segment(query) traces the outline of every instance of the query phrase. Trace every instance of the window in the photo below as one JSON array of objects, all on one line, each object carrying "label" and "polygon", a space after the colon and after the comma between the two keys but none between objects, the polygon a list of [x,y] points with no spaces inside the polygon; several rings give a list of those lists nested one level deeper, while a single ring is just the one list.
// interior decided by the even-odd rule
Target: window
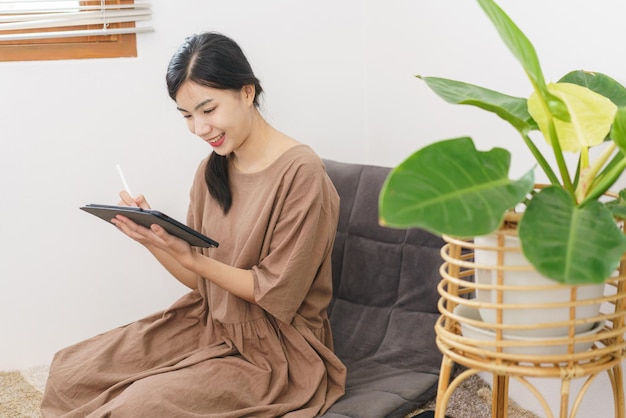
[{"label": "window", "polygon": [[0,61],[74,59],[120,57],[137,57],[136,33],[152,31],[152,27],[135,24],[149,20],[152,14],[149,1],[117,0],[68,0],[64,1],[40,0],[20,0],[14,1],[0,0]]}]

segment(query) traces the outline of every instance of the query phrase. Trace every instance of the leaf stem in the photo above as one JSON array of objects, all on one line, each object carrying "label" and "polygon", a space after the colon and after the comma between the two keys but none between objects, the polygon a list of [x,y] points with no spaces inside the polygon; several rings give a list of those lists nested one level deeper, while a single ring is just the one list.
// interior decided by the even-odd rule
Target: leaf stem
[{"label": "leaf stem", "polygon": [[[563,155],[554,123],[554,118],[556,117],[561,120],[568,121],[570,118],[569,112],[565,104],[559,99],[551,94],[548,90],[543,79],[543,75],[540,79],[541,82],[537,82],[527,73],[532,83],[536,94],[547,118],[548,131],[547,134],[550,145],[551,144],[553,151],[562,179],[562,184],[565,190],[567,190],[574,199],[575,197],[575,191]],[[552,183],[557,185],[561,184],[557,181]]]},{"label": "leaf stem", "polygon": [[[597,186],[594,182],[594,180],[602,168],[606,163],[617,147],[616,143],[612,142],[598,157],[592,165],[589,165],[588,154],[587,148],[584,148],[581,152],[581,157],[587,157],[582,159],[581,164],[585,164],[581,168],[581,180],[576,190],[577,201],[583,201],[586,195]],[[586,164],[583,163],[586,159]]]},{"label": "leaf stem", "polygon": [[555,158],[562,178],[563,183],[563,187],[574,197],[574,190],[568,170],[564,159],[563,154],[558,138],[556,131],[552,114],[548,112],[548,131],[550,143],[553,149]]},{"label": "leaf stem", "polygon": [[549,179],[550,183],[554,185],[560,185],[560,182],[558,178],[547,161],[527,133],[521,131],[521,135],[524,141],[531,152]]},{"label": "leaf stem", "polygon": [[596,187],[596,184],[600,182],[603,178],[607,176],[607,173],[610,173],[614,166],[620,163],[619,162],[623,160],[625,156],[621,151],[615,154],[612,159],[608,163],[596,177],[593,181],[592,187]]},{"label": "leaf stem", "polygon": [[581,207],[593,200],[597,200],[601,196],[614,184],[622,173],[626,168],[626,159],[622,159],[607,172],[604,176],[589,193],[579,205]]}]

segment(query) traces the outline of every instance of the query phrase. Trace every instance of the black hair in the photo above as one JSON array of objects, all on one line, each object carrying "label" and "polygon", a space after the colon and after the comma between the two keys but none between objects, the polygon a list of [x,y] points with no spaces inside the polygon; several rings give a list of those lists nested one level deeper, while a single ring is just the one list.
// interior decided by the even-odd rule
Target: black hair
[{"label": "black hair", "polygon": [[[259,97],[263,90],[258,79],[254,74],[250,65],[242,50],[236,42],[227,36],[213,32],[206,32],[188,37],[175,53],[169,63],[166,75],[167,86],[170,97],[174,100],[180,87],[187,81],[212,88],[230,90],[239,90],[246,85],[255,85],[255,96],[253,102],[255,106],[259,107]],[[210,155],[205,172],[205,180],[210,194],[220,205],[226,214],[232,205],[232,196],[229,184],[229,169],[228,156],[222,156],[214,152]]]}]

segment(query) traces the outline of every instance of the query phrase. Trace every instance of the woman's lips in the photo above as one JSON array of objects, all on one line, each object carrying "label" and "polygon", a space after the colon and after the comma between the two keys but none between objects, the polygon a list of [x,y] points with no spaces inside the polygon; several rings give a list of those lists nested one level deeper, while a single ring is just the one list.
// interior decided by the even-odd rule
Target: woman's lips
[{"label": "woman's lips", "polygon": [[207,140],[207,141],[211,146],[216,147],[221,146],[225,139],[225,133],[223,133],[212,139]]}]

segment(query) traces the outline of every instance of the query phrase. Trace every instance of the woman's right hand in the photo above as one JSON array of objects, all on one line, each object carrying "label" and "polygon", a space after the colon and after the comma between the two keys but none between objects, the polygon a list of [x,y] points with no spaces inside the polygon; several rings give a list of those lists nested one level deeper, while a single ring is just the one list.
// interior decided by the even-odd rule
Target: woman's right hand
[{"label": "woman's right hand", "polygon": [[145,209],[150,209],[150,206],[146,200],[144,195],[140,194],[134,197],[130,195],[127,191],[124,190],[119,193],[121,200],[118,204],[120,206],[130,206],[139,207]]},{"label": "woman's right hand", "polygon": [[[137,224],[125,216],[118,215],[110,221],[121,231],[134,240],[149,248],[150,244],[149,240],[146,239],[146,234],[150,235],[155,233],[150,232],[150,228],[146,228]],[[133,197],[126,191],[124,190],[119,193],[121,199],[118,205],[123,206],[139,207],[143,209],[150,209],[150,206],[142,193]]]}]

